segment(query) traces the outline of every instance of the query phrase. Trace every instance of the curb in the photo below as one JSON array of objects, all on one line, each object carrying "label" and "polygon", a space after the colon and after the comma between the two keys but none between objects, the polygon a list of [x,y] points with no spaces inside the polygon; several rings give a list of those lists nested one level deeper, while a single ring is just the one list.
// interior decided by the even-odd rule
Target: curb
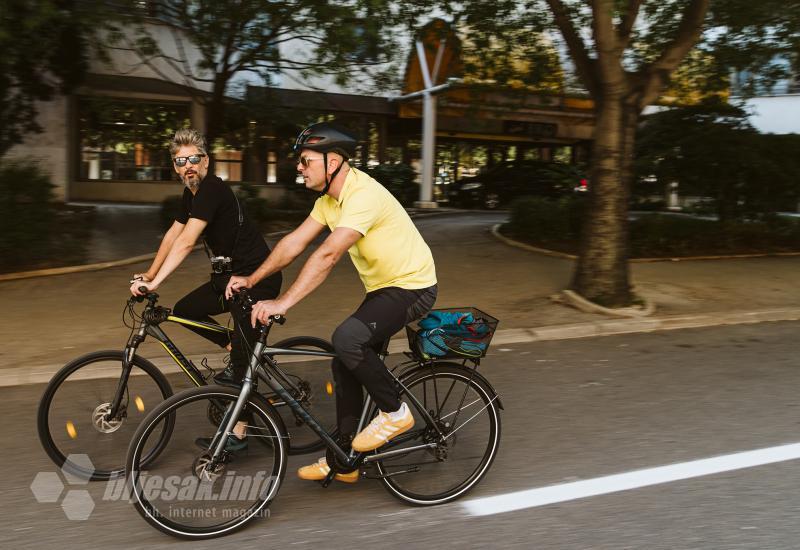
[{"label": "curb", "polygon": [[[729,255],[719,255],[676,257],[650,258],[634,258],[628,259],[629,263],[644,263],[667,262],[693,261],[712,260],[743,259],[765,257],[787,257],[800,256],[800,252],[771,252],[767,253],[760,253]],[[497,239],[507,245],[545,255],[567,259],[576,260],[578,256],[570,254],[537,247],[523,243],[502,235],[499,231],[500,227],[505,224],[495,224],[491,229],[491,234]]]},{"label": "curb", "polygon": [[[151,260],[155,257],[156,253],[147,254],[131,257],[119,260],[89,264],[45,269],[11,273],[4,274],[0,274],[0,282],[18,280],[22,279],[94,271],[133,264]],[[287,234],[289,230],[275,232],[266,234],[265,237],[273,237]],[[202,249],[202,245],[196,245],[193,249],[193,251]]]},{"label": "curb", "polygon": [[[720,312],[694,315],[679,315],[656,318],[617,319],[580,323],[500,330],[495,335],[492,342],[494,351],[498,351],[498,346],[504,345],[642,333],[661,331],[768,322],[793,321],[800,321],[800,307],[773,310]],[[64,364],[0,368],[0,387],[47,383]],[[173,361],[167,356],[148,358],[166,374],[181,372]],[[400,353],[408,349],[406,337],[392,339],[389,346],[389,354]],[[218,353],[205,355],[213,362],[221,366],[224,354]],[[96,378],[118,376],[118,368],[112,368],[106,373],[101,373]],[[281,363],[291,362],[291,358],[286,357]]]}]

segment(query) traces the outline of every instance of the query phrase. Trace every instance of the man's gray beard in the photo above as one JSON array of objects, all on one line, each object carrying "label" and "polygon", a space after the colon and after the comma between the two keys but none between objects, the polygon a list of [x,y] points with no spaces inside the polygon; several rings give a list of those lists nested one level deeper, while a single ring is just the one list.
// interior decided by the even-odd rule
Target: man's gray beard
[{"label": "man's gray beard", "polygon": [[184,183],[186,186],[190,191],[194,191],[198,188],[199,184],[199,179],[190,181],[188,178],[184,178]]}]

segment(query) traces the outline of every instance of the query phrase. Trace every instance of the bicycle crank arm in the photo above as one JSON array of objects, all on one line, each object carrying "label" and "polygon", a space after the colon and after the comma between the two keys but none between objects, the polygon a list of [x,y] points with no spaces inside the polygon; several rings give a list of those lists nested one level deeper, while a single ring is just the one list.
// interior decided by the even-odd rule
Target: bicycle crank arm
[{"label": "bicycle crank arm", "polygon": [[435,442],[421,445],[386,451],[381,453],[366,456],[363,460],[365,462],[371,462],[395,456],[409,453],[420,450],[436,448],[437,444]]}]

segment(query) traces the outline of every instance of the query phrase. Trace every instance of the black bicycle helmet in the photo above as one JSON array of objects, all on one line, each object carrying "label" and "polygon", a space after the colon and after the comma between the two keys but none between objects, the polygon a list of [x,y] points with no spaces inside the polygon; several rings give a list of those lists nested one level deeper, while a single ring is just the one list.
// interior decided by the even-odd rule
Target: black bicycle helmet
[{"label": "black bicycle helmet", "polygon": [[324,153],[334,152],[344,157],[346,161],[354,156],[357,143],[357,138],[350,133],[347,129],[333,123],[321,122],[309,126],[301,132],[296,141],[293,149],[296,154],[302,149],[308,149]]},{"label": "black bicycle helmet", "polygon": [[[293,148],[294,153],[299,153],[303,148],[323,153],[323,163],[327,167],[327,154],[331,152],[341,155],[346,162],[355,155],[357,138],[344,128],[333,123],[323,122],[310,125],[300,133]],[[320,195],[327,193],[332,181],[338,174],[342,166],[341,164],[326,180],[326,184]]]}]

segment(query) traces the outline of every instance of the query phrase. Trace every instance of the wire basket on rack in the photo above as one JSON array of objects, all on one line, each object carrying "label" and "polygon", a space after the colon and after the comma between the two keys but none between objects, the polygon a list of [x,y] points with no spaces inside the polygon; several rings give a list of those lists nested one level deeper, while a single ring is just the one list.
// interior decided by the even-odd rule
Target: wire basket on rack
[{"label": "wire basket on rack", "polygon": [[495,318],[474,307],[459,307],[453,308],[434,309],[423,319],[405,326],[411,352],[420,360],[480,358],[485,356],[499,321]]}]

